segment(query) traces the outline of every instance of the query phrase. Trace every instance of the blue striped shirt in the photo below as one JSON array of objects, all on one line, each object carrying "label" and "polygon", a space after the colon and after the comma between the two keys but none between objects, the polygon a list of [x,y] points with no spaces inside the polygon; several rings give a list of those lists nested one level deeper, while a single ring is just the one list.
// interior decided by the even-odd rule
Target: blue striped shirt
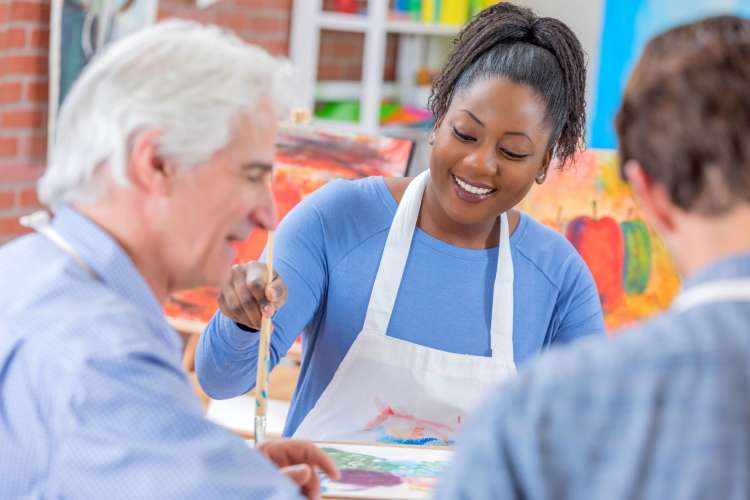
[{"label": "blue striped shirt", "polygon": [[[750,498],[750,303],[736,300],[710,303],[679,311],[672,310],[630,330],[621,332],[611,341],[593,338],[549,353],[528,364],[514,380],[504,386],[464,425],[464,434],[459,438],[455,461],[441,485],[437,499],[592,499],[622,500],[705,499],[737,500]],[[685,289],[720,279],[750,278],[750,253],[723,260],[705,269],[685,284]]]},{"label": "blue striped shirt", "polygon": [[157,300],[123,249],[103,229],[68,207],[56,215],[53,225],[102,279],[94,280],[68,256],[40,234],[24,236],[0,248],[0,438],[0,498],[100,498],[115,499],[298,498],[297,487],[278,473],[272,464],[235,436],[206,420],[181,365],[181,340],[166,322]]}]

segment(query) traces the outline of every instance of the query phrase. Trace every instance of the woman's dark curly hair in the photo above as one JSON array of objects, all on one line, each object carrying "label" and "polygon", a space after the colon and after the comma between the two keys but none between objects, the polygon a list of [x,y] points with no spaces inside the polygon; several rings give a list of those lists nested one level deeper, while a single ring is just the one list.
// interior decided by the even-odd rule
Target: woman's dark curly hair
[{"label": "woman's dark curly hair", "polygon": [[504,77],[514,82],[529,85],[544,99],[547,109],[547,119],[552,131],[548,147],[552,148],[563,166],[571,159],[583,143],[585,127],[585,97],[586,65],[584,53],[577,37],[565,24],[556,19],[537,16],[529,9],[502,2],[485,9],[473,18],[457,37],[447,63],[442,72],[433,84],[429,106],[438,123],[442,120],[454,95],[470,86],[477,80]]}]

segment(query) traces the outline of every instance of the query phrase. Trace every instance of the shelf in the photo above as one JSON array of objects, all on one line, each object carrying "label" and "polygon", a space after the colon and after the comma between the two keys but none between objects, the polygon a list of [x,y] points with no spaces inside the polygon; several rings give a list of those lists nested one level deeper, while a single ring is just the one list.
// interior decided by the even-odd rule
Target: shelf
[{"label": "shelf", "polygon": [[368,20],[366,16],[354,14],[346,14],[330,12],[322,12],[319,16],[318,23],[320,28],[335,31],[358,32],[364,32],[367,30]]},{"label": "shelf", "polygon": [[[416,21],[402,20],[387,20],[385,27],[386,31],[390,33],[435,36],[447,36],[451,37],[456,35],[461,31],[461,26],[450,25],[435,23],[425,23]],[[335,31],[358,32],[363,32],[367,31],[368,25],[368,17],[364,15],[354,14],[347,14],[331,12],[320,12],[318,23],[320,28]]]},{"label": "shelf", "polygon": [[[315,97],[316,101],[330,101],[353,100],[359,100],[362,92],[362,83],[359,81],[320,81],[316,84],[315,93]],[[393,82],[383,82],[381,99],[394,99],[398,97],[398,93],[397,84]]]},{"label": "shelf", "polygon": [[[409,139],[416,142],[422,141],[426,142],[431,131],[415,127],[410,127],[403,125],[385,125],[378,127],[376,133],[384,136]],[[313,119],[313,125],[317,128],[333,133],[354,134],[363,133],[367,133],[358,123],[346,121],[326,119],[315,117]]]},{"label": "shelf", "polygon": [[389,20],[386,24],[386,30],[390,33],[421,35],[444,36],[455,36],[460,32],[461,26],[448,25],[435,23],[425,23],[416,21],[394,20]]},{"label": "shelf", "polygon": [[352,134],[365,133],[361,124],[354,122],[313,117],[313,125],[319,129],[333,133]]}]

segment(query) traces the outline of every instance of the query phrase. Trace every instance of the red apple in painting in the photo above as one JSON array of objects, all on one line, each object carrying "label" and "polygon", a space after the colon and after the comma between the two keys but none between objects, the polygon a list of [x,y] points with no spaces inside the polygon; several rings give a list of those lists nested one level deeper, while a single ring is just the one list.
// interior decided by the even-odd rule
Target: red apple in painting
[{"label": "red apple in painting", "polygon": [[596,284],[604,312],[609,312],[613,310],[621,303],[624,293],[622,285],[622,281],[624,262],[623,237],[618,224],[612,217],[596,218],[596,205],[594,204],[594,217],[585,216],[577,217],[570,222],[567,228],[566,235],[568,239],[576,248],[590,269]]}]

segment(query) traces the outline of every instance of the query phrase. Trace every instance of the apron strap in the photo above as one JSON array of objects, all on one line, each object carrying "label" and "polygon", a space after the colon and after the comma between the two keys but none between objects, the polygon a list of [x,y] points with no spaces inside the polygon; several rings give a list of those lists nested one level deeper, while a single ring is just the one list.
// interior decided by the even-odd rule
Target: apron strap
[{"label": "apron strap", "polygon": [[51,242],[66,254],[73,259],[75,263],[91,277],[96,280],[100,280],[98,276],[95,272],[74,248],[59,232],[54,229],[50,223],[50,217],[48,212],[41,210],[22,217],[19,221],[21,225],[30,228],[44,236]]},{"label": "apron strap", "polygon": [[510,243],[510,233],[507,213],[504,212],[501,216],[500,240],[496,276],[494,284],[490,335],[491,341],[491,357],[504,359],[509,366],[514,365],[513,335],[514,307],[513,291],[514,273]]},{"label": "apron strap", "polygon": [[[409,253],[425,189],[429,180],[429,169],[417,176],[408,186],[397,208],[385,245],[372,290],[363,327],[363,330],[386,335],[391,316]],[[493,292],[493,296],[490,339],[492,358],[502,360],[507,366],[514,366],[513,335],[513,321],[514,315],[513,286],[514,276],[510,240],[510,232],[507,214],[503,213],[500,218],[501,224],[497,268]]]},{"label": "apron strap", "polygon": [[425,188],[429,180],[429,170],[426,170],[413,179],[409,184],[397,208],[385,245],[371,294],[364,323],[363,330],[386,334],[390,319],[409,252]]}]

